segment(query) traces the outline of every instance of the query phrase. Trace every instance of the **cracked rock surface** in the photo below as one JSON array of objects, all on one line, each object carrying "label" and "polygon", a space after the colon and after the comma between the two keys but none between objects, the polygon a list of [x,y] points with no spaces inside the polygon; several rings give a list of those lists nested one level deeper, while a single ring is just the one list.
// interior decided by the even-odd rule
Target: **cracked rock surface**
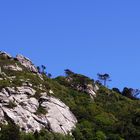
[{"label": "cracked rock surface", "polygon": [[[10,88],[12,87],[3,88],[0,92],[0,121],[4,124],[8,123],[7,122],[7,118],[12,121],[20,127],[20,129],[25,131],[26,132],[32,132],[39,131],[43,128],[45,128],[51,131],[60,133],[65,134],[67,134],[71,132],[71,131],[75,126],[77,122],[77,120],[70,110],[68,106],[66,106],[63,102],[56,98],[51,96],[47,96],[47,92],[46,94],[43,93],[41,97],[37,99],[33,96],[38,92],[34,89],[30,87],[24,86],[20,87],[16,87]],[[37,111],[40,107],[44,109],[45,113],[41,114],[38,114]]]}]

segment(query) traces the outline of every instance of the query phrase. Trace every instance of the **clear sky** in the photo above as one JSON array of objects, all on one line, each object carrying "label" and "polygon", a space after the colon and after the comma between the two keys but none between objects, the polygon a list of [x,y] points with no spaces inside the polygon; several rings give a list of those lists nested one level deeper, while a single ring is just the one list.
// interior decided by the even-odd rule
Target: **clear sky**
[{"label": "clear sky", "polygon": [[140,0],[21,0],[0,0],[0,49],[9,53],[15,56],[15,55],[20,53],[28,57],[37,65],[43,64],[47,66],[47,71],[53,74],[53,76],[62,75],[64,69],[69,68],[75,72],[84,74],[95,79],[97,73],[109,73],[113,82],[109,83],[110,87],[118,87],[122,89],[125,86],[137,88],[140,88]]}]

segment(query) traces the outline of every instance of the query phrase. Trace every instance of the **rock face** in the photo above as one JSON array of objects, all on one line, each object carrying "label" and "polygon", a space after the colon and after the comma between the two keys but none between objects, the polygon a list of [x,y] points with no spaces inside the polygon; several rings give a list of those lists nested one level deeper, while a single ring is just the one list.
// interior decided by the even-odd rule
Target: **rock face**
[{"label": "rock face", "polygon": [[9,59],[13,57],[9,54],[5,52],[1,51],[0,52],[0,56],[2,56]]},{"label": "rock face", "polygon": [[47,117],[48,121],[50,124],[50,128],[56,132],[67,134],[67,132],[70,132],[75,125],[75,124],[77,121],[74,115],[69,111],[69,107],[64,104],[64,103],[57,99],[52,97],[48,97],[50,98],[46,98],[42,104],[42,106],[46,108],[47,111],[48,109]]},{"label": "rock face", "polygon": [[86,87],[85,93],[86,91],[90,96],[92,98],[96,97],[96,94],[99,89],[99,88],[95,83],[94,87],[92,84],[88,84]]},{"label": "rock face", "polygon": [[[4,52],[0,52],[0,60],[1,58],[0,65],[0,121],[2,124],[6,124],[11,121],[18,125],[20,129],[26,132],[33,132],[42,130],[44,128],[50,131],[60,133],[65,135],[67,134],[71,134],[72,129],[76,127],[77,120],[73,113],[70,111],[69,107],[65,105],[62,101],[52,96],[55,96],[57,91],[53,92],[53,85],[48,83],[52,80],[46,77],[38,72],[38,70],[31,61],[27,58],[21,55],[17,55],[15,58]],[[74,88],[78,89],[88,93],[91,97],[95,96],[96,91],[94,87],[84,82],[81,85],[81,81],[85,81],[84,80],[77,80],[80,82],[74,84]],[[75,82],[71,78],[68,82]],[[86,84],[86,89],[85,87]]]},{"label": "rock face", "polygon": [[[24,86],[20,87],[16,87],[10,88],[12,87],[3,88],[0,93],[0,121],[5,124],[7,123],[7,118],[12,121],[16,124],[20,126],[21,130],[23,130],[27,132],[32,132],[39,131],[43,128],[45,128],[51,131],[60,133],[65,134],[67,134],[71,132],[71,131],[75,126],[77,122],[77,120],[75,117],[66,105],[58,99],[50,96],[47,96],[47,93],[43,93],[41,94],[42,96],[38,99],[35,98],[36,90],[30,87]],[[41,108],[43,108],[44,113],[42,114],[37,111]]]},{"label": "rock face", "polygon": [[35,65],[31,62],[31,60],[21,55],[17,55],[16,58],[20,63],[20,64],[26,68],[30,71],[38,75],[40,78],[41,79],[43,80],[42,76],[39,72]]},{"label": "rock face", "polygon": [[92,84],[88,84],[86,90],[86,91],[90,96],[92,98],[96,96],[96,93]]},{"label": "rock face", "polygon": [[16,58],[21,64],[22,65],[31,71],[31,72],[38,73],[38,70],[37,69],[30,60],[30,59],[27,58],[21,55],[17,55]]},{"label": "rock face", "polygon": [[99,89],[97,85],[92,86],[94,85],[92,84],[85,84],[84,87],[80,85],[79,85],[75,88],[74,86],[75,89],[81,92],[85,92],[85,93],[89,94],[89,96],[93,99],[95,96],[96,98],[96,93]]},{"label": "rock face", "polygon": [[3,66],[4,69],[8,69],[14,71],[22,71],[22,68],[20,67],[16,64],[14,65]]},{"label": "rock face", "polygon": [[[65,78],[63,79],[61,80],[63,81],[65,79],[65,85],[66,85],[78,91],[86,93],[93,99],[95,96],[96,98],[96,94],[99,89],[99,88],[95,83],[93,79],[90,79],[90,78],[80,74],[75,73],[69,70],[65,70],[65,71],[69,71],[68,72]],[[58,77],[61,78],[63,77]],[[60,83],[62,84],[64,83]]]},{"label": "rock face", "polygon": [[77,91],[84,92],[88,94],[89,94],[89,95],[92,99],[97,96],[96,95],[96,94],[99,89],[99,88],[96,84],[90,83],[86,83],[88,82],[77,84],[78,83],[74,84],[73,85],[74,78],[69,77],[65,79],[67,80],[66,81],[69,83],[70,87],[71,87],[77,90]]}]

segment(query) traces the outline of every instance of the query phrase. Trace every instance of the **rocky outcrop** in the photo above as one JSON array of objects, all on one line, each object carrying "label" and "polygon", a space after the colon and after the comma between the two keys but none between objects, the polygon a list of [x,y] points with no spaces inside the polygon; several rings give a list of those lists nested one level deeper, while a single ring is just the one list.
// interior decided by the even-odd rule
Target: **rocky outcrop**
[{"label": "rocky outcrop", "polygon": [[15,59],[20,62],[20,64],[30,71],[38,75],[41,80],[43,80],[43,78],[41,74],[39,72],[36,66],[32,63],[30,59],[25,57],[21,55],[17,55]]},{"label": "rocky outcrop", "polygon": [[77,121],[74,115],[69,111],[69,107],[64,104],[64,103],[57,99],[53,97],[50,97],[46,98],[42,104],[42,106],[46,108],[47,111],[48,109],[47,118],[47,119],[50,125],[50,128],[56,132],[57,132],[61,133],[66,134],[72,130],[75,125],[75,124]]},{"label": "rocky outcrop", "polygon": [[[93,79],[90,79],[90,78],[80,74],[75,73],[67,69],[66,71],[65,69],[66,75],[66,77],[59,77],[59,79],[62,79],[58,81],[59,82],[61,83],[59,84],[65,84],[63,85],[68,86],[80,92],[83,92],[89,94],[89,95],[92,99],[97,96],[96,95],[96,94],[99,89],[99,88],[95,83]],[[62,83],[61,80],[64,81]]]},{"label": "rocky outcrop", "polygon": [[[58,99],[54,97],[53,98],[54,93],[49,86],[47,82],[47,80],[43,79],[43,76],[39,73],[37,69],[29,59],[21,55],[17,55],[16,58],[12,57],[6,53],[4,52],[0,52],[1,60],[2,60],[0,64],[0,81],[2,84],[0,88],[0,122],[4,124],[6,124],[10,121],[14,122],[16,124],[20,127],[20,129],[26,132],[33,132],[42,130],[44,128],[49,130],[55,132],[63,134],[70,134],[73,128],[75,128],[77,121],[76,117],[73,115],[68,106],[66,106],[63,102]],[[40,78],[39,80],[37,76],[41,77]]]},{"label": "rocky outcrop", "polygon": [[29,95],[34,96],[36,92],[33,88],[27,86],[24,86],[20,87],[15,88],[17,89],[17,93],[21,94],[25,94]]},{"label": "rocky outcrop", "polygon": [[88,83],[86,90],[86,91],[90,96],[92,98],[96,96],[96,91],[95,93],[93,85],[89,84]]},{"label": "rocky outcrop", "polygon": [[96,94],[99,89],[99,87],[95,84],[96,85],[92,84],[86,84],[86,83],[82,85],[80,84],[75,85],[71,84],[70,86],[76,90],[80,92],[82,92],[87,93],[92,99],[97,96],[96,95]]},{"label": "rocky outcrop", "polygon": [[86,91],[90,96],[91,98],[96,97],[96,93],[99,89],[99,88],[95,83],[94,87],[92,84],[88,84],[86,87],[85,93]]},{"label": "rocky outcrop", "polygon": [[[16,124],[20,126],[21,130],[23,130],[26,132],[32,132],[39,131],[43,128],[45,128],[51,131],[60,133],[65,134],[69,134],[74,127],[77,122],[77,120],[75,117],[66,105],[58,99],[53,97],[47,96],[47,93],[40,93],[41,97],[38,99],[35,98],[36,90],[26,86],[21,86],[23,87],[16,87],[10,88],[12,87],[3,88],[0,93],[0,120],[1,122],[6,124],[7,123],[7,119],[8,117],[10,121],[11,120]],[[44,112],[42,115],[42,113],[38,113],[39,108],[43,108]]]},{"label": "rocky outcrop", "polygon": [[5,52],[1,51],[0,52],[0,56],[2,56],[9,59],[13,57],[9,54]]},{"label": "rocky outcrop", "polygon": [[5,69],[6,69],[14,71],[22,71],[23,69],[16,64],[14,65],[7,65],[2,67]]},{"label": "rocky outcrop", "polygon": [[31,71],[31,72],[38,73],[38,70],[37,69],[33,64],[30,59],[27,58],[21,55],[17,55],[16,58],[21,64],[22,65]]}]

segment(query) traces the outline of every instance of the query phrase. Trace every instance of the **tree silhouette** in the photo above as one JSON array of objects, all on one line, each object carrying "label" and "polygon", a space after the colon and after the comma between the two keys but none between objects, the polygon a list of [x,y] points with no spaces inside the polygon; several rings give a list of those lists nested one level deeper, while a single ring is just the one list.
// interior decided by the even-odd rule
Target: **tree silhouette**
[{"label": "tree silhouette", "polygon": [[99,80],[102,81],[103,81],[103,85],[106,86],[107,81],[111,81],[110,78],[109,74],[105,73],[106,74],[100,74],[98,73],[97,75]]},{"label": "tree silhouette", "polygon": [[136,91],[138,90],[133,90],[135,89],[125,87],[122,92],[122,95],[132,99],[137,99],[133,96],[135,91]]},{"label": "tree silhouette", "polygon": [[41,65],[42,69],[42,73],[45,74],[46,72],[45,73],[46,67],[47,66]]},{"label": "tree silhouette", "polygon": [[37,66],[37,69],[40,74],[41,72],[40,66]]},{"label": "tree silhouette", "polygon": [[65,71],[66,76],[69,76],[74,74],[75,73],[68,69],[63,70]]},{"label": "tree silhouette", "polygon": [[52,74],[50,73],[48,73],[48,78],[51,78],[52,76]]}]

